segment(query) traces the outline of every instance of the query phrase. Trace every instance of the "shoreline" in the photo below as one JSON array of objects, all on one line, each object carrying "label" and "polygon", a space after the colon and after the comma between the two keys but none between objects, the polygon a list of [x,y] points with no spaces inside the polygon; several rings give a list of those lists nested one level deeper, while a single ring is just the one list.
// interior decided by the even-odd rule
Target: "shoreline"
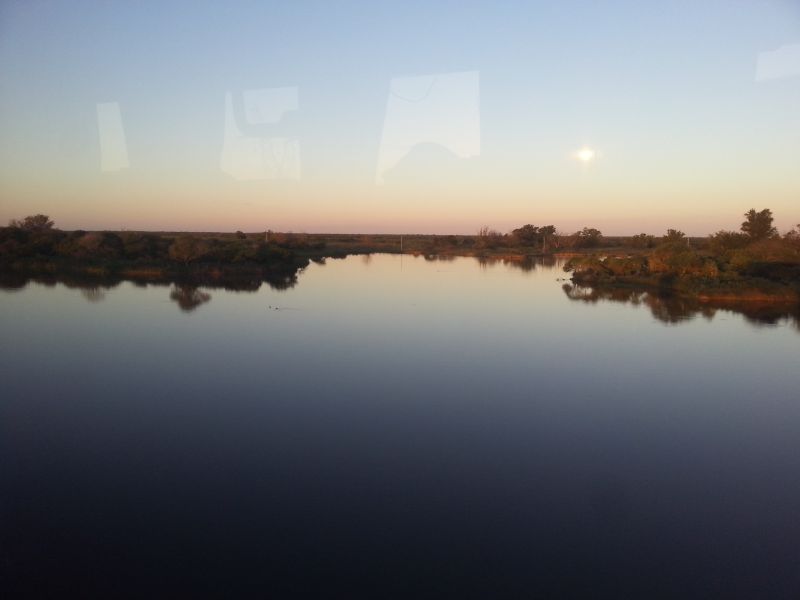
[{"label": "shoreline", "polygon": [[705,303],[731,302],[738,303],[789,305],[800,305],[800,290],[795,286],[760,278],[714,279],[702,279],[690,277],[624,277],[602,278],[587,276],[574,272],[570,280],[575,286],[600,290],[624,290],[648,292],[658,295],[672,295]]}]

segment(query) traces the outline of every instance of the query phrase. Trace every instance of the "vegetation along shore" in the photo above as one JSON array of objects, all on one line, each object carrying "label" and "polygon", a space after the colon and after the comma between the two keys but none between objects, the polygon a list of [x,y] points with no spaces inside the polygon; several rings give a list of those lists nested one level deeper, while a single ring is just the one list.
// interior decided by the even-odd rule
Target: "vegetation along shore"
[{"label": "vegetation along shore", "polygon": [[570,257],[565,267],[576,287],[599,289],[641,289],[692,297],[697,299],[800,303],[800,226],[782,235],[774,228],[771,210],[749,210],[739,231],[719,231],[705,238],[689,238],[682,232],[670,228],[661,238],[645,233],[633,236],[606,237],[598,229],[587,227],[570,234],[559,233],[554,226],[526,225],[504,234],[484,226],[475,235],[309,234],[264,231],[255,233],[205,233],[59,230],[47,215],[29,216],[0,229],[0,267],[7,281],[12,273],[125,279],[144,282],[243,287],[266,281],[274,287],[290,287],[299,271],[313,261],[344,257],[350,254],[401,253],[430,256],[469,256],[515,260],[557,255]]}]

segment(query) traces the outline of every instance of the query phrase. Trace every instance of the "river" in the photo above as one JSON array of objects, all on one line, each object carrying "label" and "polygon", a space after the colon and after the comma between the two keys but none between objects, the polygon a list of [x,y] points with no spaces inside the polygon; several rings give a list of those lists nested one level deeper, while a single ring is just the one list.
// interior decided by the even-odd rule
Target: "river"
[{"label": "river", "polygon": [[312,264],[289,286],[251,285],[248,290],[26,280],[0,289],[2,340],[0,347],[0,569],[2,586],[31,595],[135,596],[197,595],[279,597],[742,597],[797,598],[800,583],[800,328],[791,314],[727,310],[626,292],[615,297],[569,287],[559,262],[511,262],[376,255]]}]

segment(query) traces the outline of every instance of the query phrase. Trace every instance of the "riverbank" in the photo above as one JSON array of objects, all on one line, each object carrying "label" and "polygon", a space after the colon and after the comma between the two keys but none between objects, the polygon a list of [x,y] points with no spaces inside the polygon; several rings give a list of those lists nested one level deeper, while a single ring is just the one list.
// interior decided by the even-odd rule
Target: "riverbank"
[{"label": "riverbank", "polygon": [[136,284],[177,285],[216,287],[240,291],[257,290],[264,282],[275,289],[288,289],[296,284],[299,272],[311,262],[307,259],[295,257],[291,261],[275,262],[271,264],[246,263],[238,264],[223,264],[201,263],[187,265],[162,262],[103,261],[82,261],[50,259],[29,259],[0,264],[0,287],[11,289],[22,287],[31,280],[47,284],[59,282],[78,287],[91,286],[113,287],[124,281],[130,281]]},{"label": "riverbank", "polygon": [[281,281],[294,276],[310,263],[356,255],[382,253],[445,258],[464,257],[520,263],[551,256],[538,245],[524,245],[511,238],[500,240],[483,236],[312,234],[266,232],[257,234],[193,232],[108,232],[64,231],[56,229],[25,230],[18,227],[0,228],[0,270],[44,276],[59,274],[77,278],[126,279],[143,282],[194,281],[205,285],[216,281],[241,280]]},{"label": "riverbank", "polygon": [[636,287],[705,299],[763,302],[800,302],[800,233],[793,230],[783,236],[768,232],[762,236],[722,231],[707,238],[688,238],[680,231],[670,230],[661,238],[643,234],[627,237],[603,237],[598,230],[586,228],[571,235],[556,234],[555,228],[526,225],[505,235],[483,227],[478,235],[374,234],[310,234],[269,231],[258,233],[63,231],[55,228],[45,215],[37,215],[0,229],[0,271],[47,277],[58,273],[67,277],[127,280],[138,282],[172,282],[190,285],[252,285],[264,282],[280,287],[292,285],[299,271],[313,262],[377,253],[414,255],[431,260],[471,257],[480,260],[499,260],[526,269],[537,261],[566,260],[574,284],[583,286]]},{"label": "riverbank", "polygon": [[789,264],[776,262],[751,264],[740,271],[730,268],[724,269],[711,257],[698,257],[693,267],[653,269],[654,265],[662,265],[663,257],[644,256],[623,258],[590,256],[586,257],[574,257],[567,262],[564,268],[566,272],[572,272],[571,282],[579,287],[601,290],[642,290],[662,295],[667,294],[695,299],[701,302],[740,302],[789,304],[800,305],[800,267],[796,264]]}]

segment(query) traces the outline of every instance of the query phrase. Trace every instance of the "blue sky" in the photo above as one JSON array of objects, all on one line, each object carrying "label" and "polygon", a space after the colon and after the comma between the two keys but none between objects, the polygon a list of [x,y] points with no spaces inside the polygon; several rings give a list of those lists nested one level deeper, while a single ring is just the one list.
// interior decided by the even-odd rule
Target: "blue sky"
[{"label": "blue sky", "polygon": [[[63,227],[176,229],[289,229],[297,231],[388,231],[473,232],[484,224],[504,230],[526,222],[553,223],[566,232],[589,224],[609,233],[660,232],[671,226],[698,234],[738,225],[747,208],[771,207],[783,229],[800,222],[800,83],[790,59],[784,76],[757,81],[759,56],[800,43],[800,5],[796,2],[569,2],[547,3],[491,2],[99,3],[37,2],[3,3],[0,14],[0,220],[46,211]],[[248,121],[247,92],[297,97],[297,105],[276,128]],[[109,103],[118,109],[124,168],[104,172],[101,113]],[[398,86],[410,84],[424,91],[407,112],[395,110]],[[408,155],[385,183],[377,175],[380,154]],[[226,97],[245,110],[232,151]],[[294,163],[281,174],[258,161],[265,148]],[[242,181],[222,165],[253,159],[257,164]],[[590,165],[574,160],[574,152],[587,145],[598,153]],[[466,145],[452,140],[459,130],[480,133],[477,152],[473,133]],[[411,132],[401,144],[398,131]]]}]

